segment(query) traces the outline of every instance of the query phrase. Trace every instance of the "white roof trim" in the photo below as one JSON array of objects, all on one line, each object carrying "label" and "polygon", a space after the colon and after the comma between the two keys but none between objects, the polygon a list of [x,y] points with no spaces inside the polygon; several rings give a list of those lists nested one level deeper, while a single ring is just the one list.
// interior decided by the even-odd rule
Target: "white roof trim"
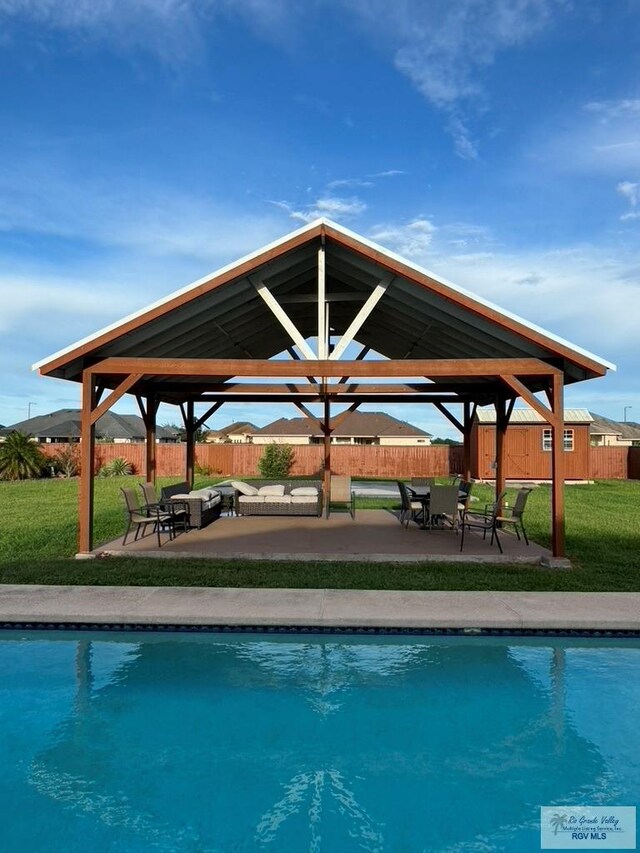
[{"label": "white roof trim", "polygon": [[257,258],[264,253],[277,248],[290,240],[316,228],[323,224],[364,245],[420,273],[429,277],[453,291],[497,312],[531,330],[600,364],[609,370],[616,371],[616,366],[591,352],[578,346],[471,292],[424,268],[380,245],[344,227],[325,217],[321,217],[246,255],[193,282],[153,303],[56,352],[32,365],[32,370],[37,370],[48,363],[57,359],[117,328],[130,322],[213,279]]}]

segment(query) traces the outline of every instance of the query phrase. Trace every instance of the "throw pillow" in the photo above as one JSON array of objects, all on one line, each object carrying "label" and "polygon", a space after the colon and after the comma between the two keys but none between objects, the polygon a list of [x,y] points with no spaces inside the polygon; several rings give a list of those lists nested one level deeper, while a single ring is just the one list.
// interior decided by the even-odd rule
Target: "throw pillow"
[{"label": "throw pillow", "polygon": [[235,489],[243,495],[250,496],[255,496],[259,494],[258,489],[248,484],[243,481],[232,481],[231,484]]},{"label": "throw pillow", "polygon": [[283,496],[285,489],[284,485],[277,484],[275,485],[270,485],[262,486],[258,491],[258,495],[269,496]]}]

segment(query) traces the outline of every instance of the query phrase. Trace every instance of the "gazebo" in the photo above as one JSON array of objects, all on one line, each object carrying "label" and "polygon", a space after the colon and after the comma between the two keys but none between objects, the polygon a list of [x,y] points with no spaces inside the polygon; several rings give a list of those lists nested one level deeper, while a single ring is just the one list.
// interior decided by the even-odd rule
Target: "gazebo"
[{"label": "gazebo", "polygon": [[[224,402],[289,403],[319,422],[325,441],[325,495],[330,492],[331,434],[344,414],[365,403],[431,403],[461,432],[464,443],[464,475],[470,475],[470,438],[476,407],[493,403],[497,412],[495,478],[496,495],[504,491],[504,436],[515,401],[519,396],[549,423],[554,444],[551,453],[553,556],[564,556],[563,386],[604,375],[614,365],[466,291],[329,220],[319,219],[33,365],[42,374],[82,383],[82,417],[79,555],[92,553],[93,487],[96,421],[126,393],[135,395],[146,426],[146,477],[155,481],[156,415],[160,403],[179,405],[186,429],[185,478],[194,481],[195,432]],[[345,403],[349,407],[332,419],[331,406]],[[306,407],[320,403],[323,414],[318,418]],[[206,404],[206,413],[196,415],[195,404]],[[344,355],[357,347],[355,358]]]}]

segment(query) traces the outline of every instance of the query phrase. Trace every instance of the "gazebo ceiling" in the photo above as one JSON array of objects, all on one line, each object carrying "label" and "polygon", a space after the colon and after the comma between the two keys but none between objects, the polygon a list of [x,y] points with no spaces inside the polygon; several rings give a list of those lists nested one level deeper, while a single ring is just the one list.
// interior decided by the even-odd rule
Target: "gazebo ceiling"
[{"label": "gazebo ceiling", "polygon": [[[258,289],[265,287],[306,340],[318,336],[318,259],[320,246],[324,247],[325,291],[330,339],[340,339],[382,280],[387,288],[355,335],[355,341],[389,359],[457,359],[538,358],[564,371],[565,384],[603,375],[614,366],[490,304],[327,220],[319,220],[175,293],[153,305],[34,365],[43,374],[81,382],[83,368],[110,357],[181,359],[269,359],[292,346],[292,339]],[[203,377],[166,377],[172,388],[203,384]],[[208,376],[208,383],[220,383],[230,376]],[[458,380],[481,385],[482,378]]]}]

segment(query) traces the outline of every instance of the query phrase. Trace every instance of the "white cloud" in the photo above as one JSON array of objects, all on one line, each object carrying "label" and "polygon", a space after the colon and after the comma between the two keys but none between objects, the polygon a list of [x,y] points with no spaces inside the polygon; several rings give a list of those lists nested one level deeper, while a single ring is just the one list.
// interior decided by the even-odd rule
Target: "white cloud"
[{"label": "white cloud", "polygon": [[458,115],[451,115],[446,127],[454,142],[454,148],[459,157],[466,160],[474,160],[478,158],[478,149],[477,145],[471,138],[470,133],[466,125]]},{"label": "white cloud", "polygon": [[119,51],[140,51],[153,55],[163,63],[176,66],[202,56],[207,48],[203,28],[217,17],[242,18],[246,25],[268,40],[280,42],[286,39],[299,10],[293,0],[0,0],[0,21],[5,20],[5,37],[10,38],[9,24],[13,21],[27,20],[47,28],[66,32],[77,37],[83,44],[92,39],[98,42],[106,42]]},{"label": "white cloud", "polygon": [[504,252],[448,256],[441,254],[430,259],[432,268],[439,270],[450,280],[491,301],[565,338],[614,362],[630,358],[633,352],[640,354],[640,278],[637,273],[640,254],[616,257],[616,253],[589,247],[578,247],[554,252],[524,252],[516,255]]},{"label": "white cloud", "polygon": [[[200,12],[197,4],[183,0],[0,0],[0,19],[4,19],[6,28],[11,21],[27,19],[43,27],[71,33],[84,40],[91,39],[108,42],[121,50],[141,50],[158,56],[168,63],[182,62],[190,58],[201,44],[199,25]],[[206,14],[207,8],[217,4],[209,2],[199,8]]]},{"label": "white cloud", "polygon": [[190,195],[180,191],[152,186],[119,187],[117,181],[79,181],[74,174],[58,172],[49,162],[25,164],[24,168],[10,169],[0,178],[0,231],[31,235],[45,235],[97,244],[104,247],[143,253],[153,256],[181,256],[200,259],[209,265],[238,257],[275,238],[281,231],[280,223],[273,217],[240,212],[209,198]]},{"label": "white cloud", "polygon": [[486,227],[463,223],[436,224],[424,217],[407,222],[388,222],[367,231],[370,238],[408,258],[461,287],[615,363],[628,363],[640,357],[640,249],[632,245],[622,252],[619,246],[576,246],[554,251],[507,251],[496,242]]},{"label": "white cloud", "polygon": [[353,218],[365,212],[367,205],[361,200],[355,197],[345,198],[334,196],[320,196],[311,204],[304,206],[297,206],[285,201],[271,201],[272,204],[286,211],[291,219],[307,223],[324,216],[336,220]]},{"label": "white cloud", "polygon": [[591,175],[609,175],[618,178],[623,174],[640,170],[640,100],[626,98],[613,101],[587,103],[583,108],[569,116],[564,116],[561,123],[566,129],[558,131],[558,120],[554,117],[552,126],[541,126],[531,141],[530,157],[538,163],[543,162],[560,172],[585,173]]},{"label": "white cloud", "polygon": [[586,111],[598,114],[604,122],[612,119],[616,119],[627,116],[636,116],[640,117],[640,99],[627,99],[610,100],[601,102],[589,102],[583,106]]},{"label": "white cloud", "polygon": [[618,183],[617,190],[621,195],[627,199],[632,207],[635,207],[640,199],[640,183],[627,181]]},{"label": "white cloud", "polygon": [[363,177],[354,177],[350,178],[333,180],[327,183],[326,189],[331,190],[339,188],[360,188],[369,189],[376,186],[376,181],[383,179],[405,175],[406,171],[395,169],[391,169],[374,173],[368,174]]},{"label": "white cloud", "polygon": [[462,112],[465,104],[486,100],[486,94],[482,84],[481,72],[494,63],[501,51],[521,45],[533,38],[551,24],[555,12],[567,5],[564,0],[434,0],[428,3],[418,0],[399,0],[393,3],[382,0],[341,0],[346,9],[354,13],[362,23],[393,51],[395,65],[416,87],[432,105],[448,114],[447,130],[454,140],[456,153],[466,159],[475,159],[478,152]]},{"label": "white cloud", "polygon": [[428,219],[418,218],[407,223],[399,224],[381,224],[373,227],[370,232],[371,239],[387,247],[408,258],[417,260],[423,258],[431,245],[436,228]]},{"label": "white cloud", "polygon": [[358,178],[348,178],[346,179],[339,179],[331,181],[327,184],[327,189],[332,190],[340,188],[370,188],[374,186],[374,182]]},{"label": "white cloud", "polygon": [[370,174],[365,177],[373,179],[392,177],[404,175],[407,173],[404,170],[392,169],[381,171],[381,172]]}]

